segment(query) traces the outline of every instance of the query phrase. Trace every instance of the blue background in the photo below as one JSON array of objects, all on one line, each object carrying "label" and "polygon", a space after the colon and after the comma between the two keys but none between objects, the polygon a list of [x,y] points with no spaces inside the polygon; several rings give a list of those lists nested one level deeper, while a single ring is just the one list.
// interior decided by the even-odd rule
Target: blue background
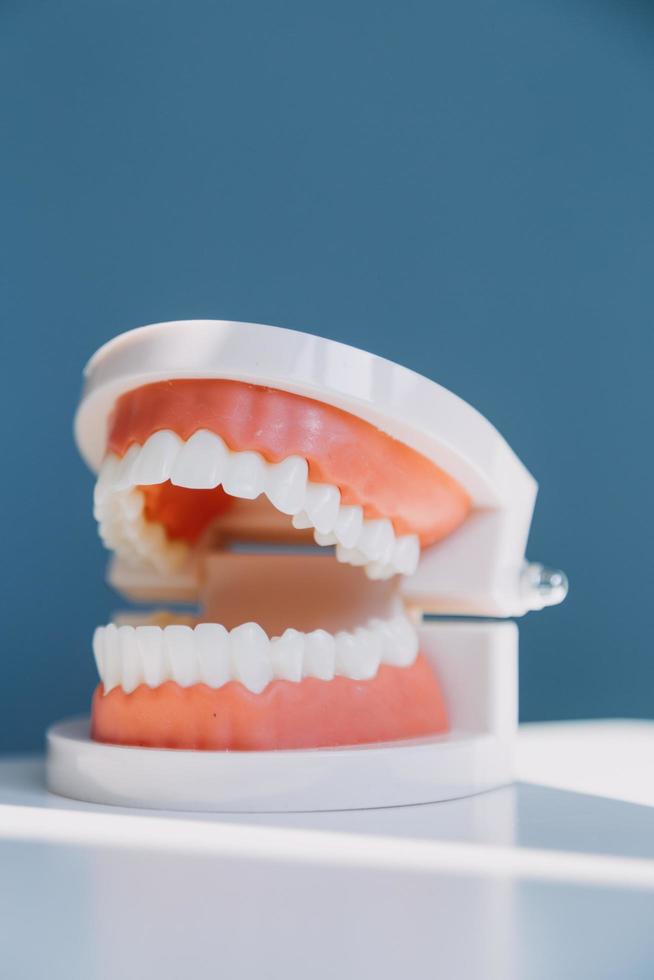
[{"label": "blue background", "polygon": [[37,747],[47,722],[85,709],[95,679],[89,643],[93,627],[121,603],[102,584],[104,558],[91,513],[92,480],[74,450],[70,428],[85,360],[102,341],[131,326],[164,319],[218,317],[269,322],[305,329],[374,350],[431,375],[490,417],[541,483],[529,556],[567,569],[573,587],[565,605],[522,621],[521,708],[524,719],[617,715],[654,716],[654,664],[650,626],[652,575],[652,310],[654,295],[654,15],[649,4],[534,0],[423,2],[240,2],[145,0],[6,2],[0,6],[0,188],[2,379],[2,669],[0,684],[0,748]]}]

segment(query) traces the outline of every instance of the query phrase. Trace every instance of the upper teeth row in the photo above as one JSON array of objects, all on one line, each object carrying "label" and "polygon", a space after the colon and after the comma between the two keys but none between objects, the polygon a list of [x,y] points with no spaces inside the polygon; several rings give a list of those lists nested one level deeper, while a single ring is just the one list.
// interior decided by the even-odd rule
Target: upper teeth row
[{"label": "upper teeth row", "polygon": [[388,620],[371,620],[367,626],[333,635],[323,630],[304,633],[288,628],[281,636],[270,639],[257,623],[245,623],[228,632],[221,624],[203,623],[192,628],[188,625],[152,626],[110,625],[96,629],[93,640],[94,655],[105,694],[119,685],[129,694],[141,684],[156,687],[170,680],[184,687],[202,683],[217,689],[232,680],[238,680],[251,691],[259,694],[274,678],[298,682],[307,676],[330,681],[336,674],[361,681],[375,677],[381,663],[397,666],[410,666],[418,654],[418,639],[415,630],[405,616],[398,615]]},{"label": "upper teeth row", "polygon": [[[417,566],[420,550],[417,534],[396,535],[390,520],[364,518],[361,505],[342,505],[339,489],[333,485],[316,483],[308,479],[308,462],[300,456],[290,456],[278,463],[269,463],[259,453],[251,451],[232,452],[219,436],[207,430],[198,430],[185,442],[171,430],[160,430],[149,437],[143,446],[132,444],[123,457],[109,454],[102,464],[95,490],[95,511],[103,538],[111,548],[119,544],[143,557],[151,550],[159,558],[167,552],[165,539],[157,531],[158,540],[145,541],[143,531],[147,523],[142,516],[142,497],[132,488],[168,481],[180,487],[207,489],[221,485],[226,493],[236,497],[254,499],[264,493],[278,510],[291,516],[295,528],[313,528],[316,542],[321,545],[335,544],[337,560],[348,564],[363,565],[369,578],[387,578],[397,573],[412,574]],[[178,549],[174,557],[178,562],[182,552]],[[126,522],[132,527],[126,531]]]}]

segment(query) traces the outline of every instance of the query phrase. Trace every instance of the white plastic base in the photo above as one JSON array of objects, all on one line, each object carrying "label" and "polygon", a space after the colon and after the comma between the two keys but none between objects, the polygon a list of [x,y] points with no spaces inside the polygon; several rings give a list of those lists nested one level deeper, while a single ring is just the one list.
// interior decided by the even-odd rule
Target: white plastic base
[{"label": "white plastic base", "polygon": [[50,790],[63,796],[101,804],[190,811],[255,812],[353,809],[435,802],[472,795],[513,781],[513,747],[516,728],[517,630],[512,622],[433,622],[420,628],[420,646],[440,678],[452,728],[450,734],[422,739],[338,748],[253,752],[221,752],[139,748],[92,742],[87,719],[62,722],[50,728],[47,738],[47,782]]},{"label": "white plastic base", "polygon": [[508,748],[491,735],[449,735],[412,741],[343,748],[258,752],[220,752],[150,749],[103,744],[90,740],[87,719],[57,723],[48,733],[47,787],[59,795],[95,803],[191,811],[245,811],[252,812],[354,809],[440,801],[470,795],[511,781],[511,762]]}]

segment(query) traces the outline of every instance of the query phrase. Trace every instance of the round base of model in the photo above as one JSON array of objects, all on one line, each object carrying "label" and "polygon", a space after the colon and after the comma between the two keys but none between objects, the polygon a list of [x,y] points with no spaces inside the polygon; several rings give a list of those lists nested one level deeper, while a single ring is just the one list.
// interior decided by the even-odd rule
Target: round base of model
[{"label": "round base of model", "polygon": [[273,751],[199,751],[134,747],[94,742],[89,735],[89,721],[77,719],[54,724],[47,733],[47,789],[62,796],[92,803],[154,809],[225,812],[268,812],[361,809],[434,802],[472,795],[513,781],[511,743],[494,735],[459,732],[412,740],[346,747]]}]

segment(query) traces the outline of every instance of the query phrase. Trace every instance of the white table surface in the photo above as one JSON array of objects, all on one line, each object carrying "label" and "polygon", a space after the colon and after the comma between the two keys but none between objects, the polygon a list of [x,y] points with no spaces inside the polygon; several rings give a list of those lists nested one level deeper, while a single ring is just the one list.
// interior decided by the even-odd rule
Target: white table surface
[{"label": "white table surface", "polygon": [[300,814],[180,814],[101,807],[57,798],[44,790],[41,758],[0,759],[0,977],[15,980],[230,978],[360,978],[432,977],[489,979],[654,978],[654,723],[614,721],[524,726],[519,738],[519,784],[465,800],[380,810]]}]

